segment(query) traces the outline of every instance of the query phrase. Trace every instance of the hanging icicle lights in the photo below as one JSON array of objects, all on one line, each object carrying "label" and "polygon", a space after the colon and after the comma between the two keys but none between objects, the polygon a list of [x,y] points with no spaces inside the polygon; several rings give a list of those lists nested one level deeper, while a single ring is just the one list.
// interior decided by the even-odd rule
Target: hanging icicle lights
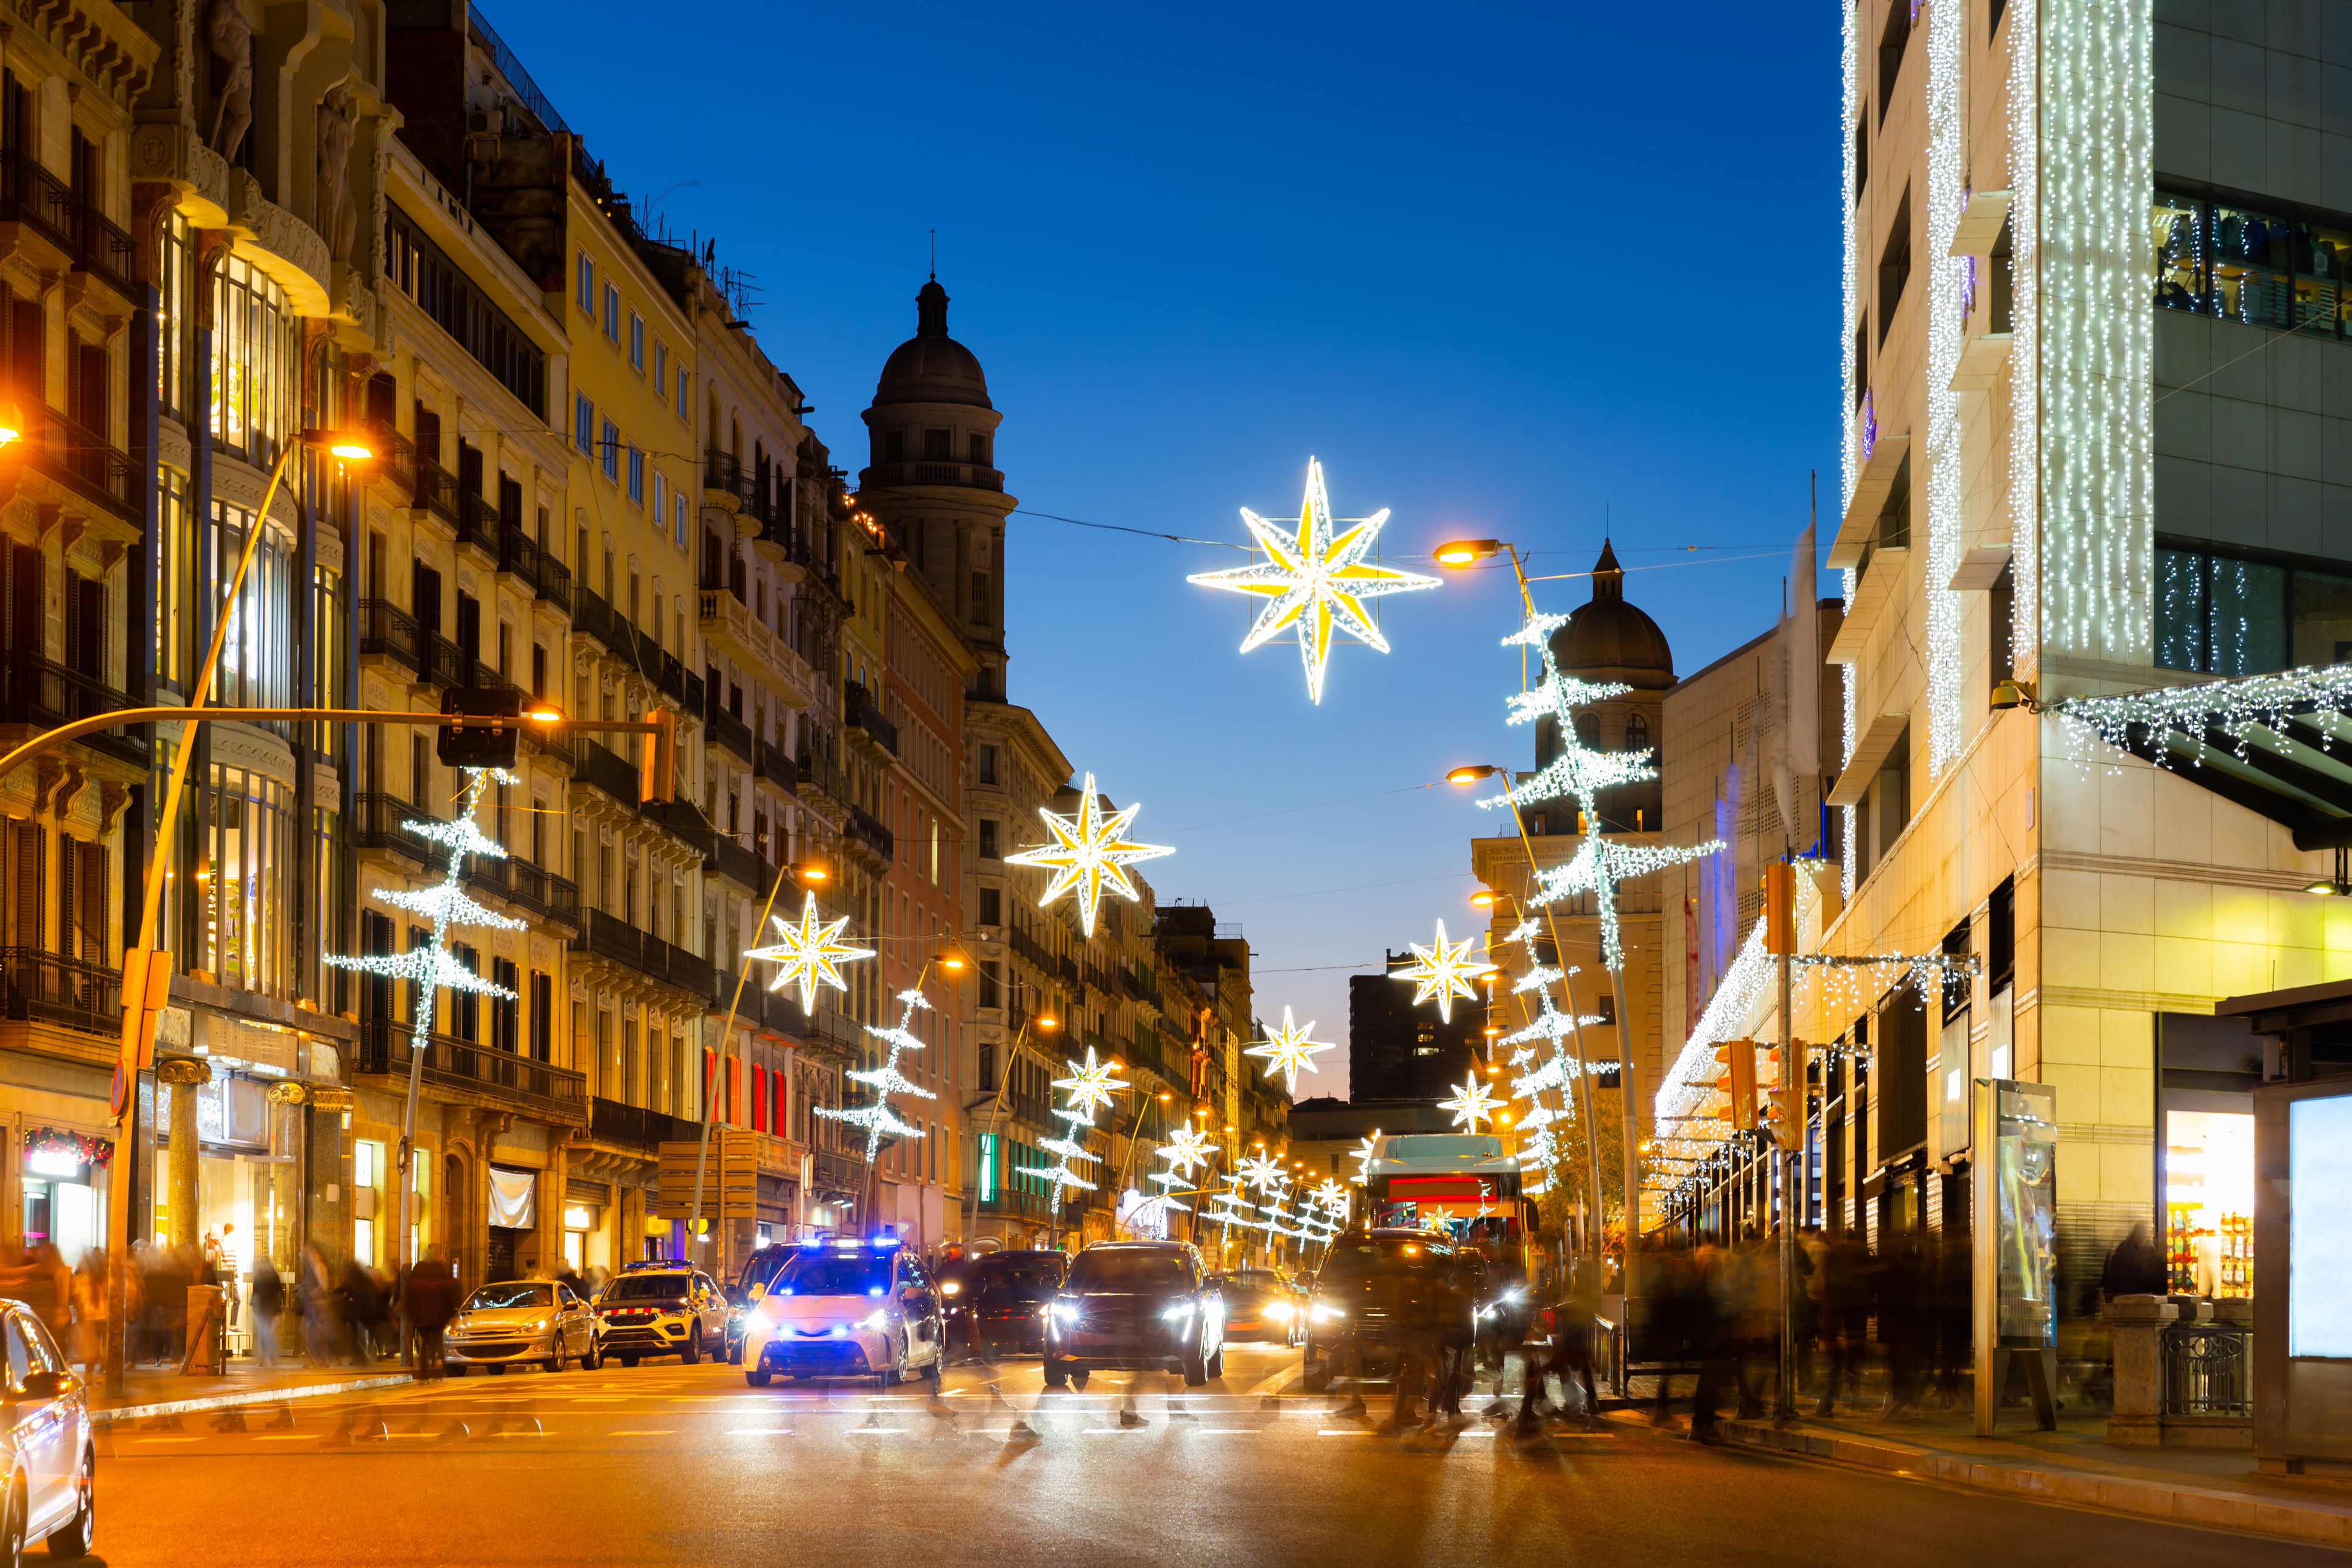
[{"label": "hanging icicle lights", "polygon": [[871,1104],[855,1108],[814,1107],[816,1115],[863,1128],[866,1134],[866,1162],[872,1165],[884,1137],[919,1137],[921,1130],[898,1118],[890,1100],[892,1094],[905,1093],[926,1099],[937,1098],[932,1091],[912,1082],[898,1071],[898,1064],[904,1051],[924,1049],[924,1043],[908,1027],[916,1013],[931,1006],[918,989],[898,994],[902,1005],[901,1019],[894,1027],[866,1025],[866,1032],[887,1044],[888,1055],[878,1068],[845,1072],[845,1078],[867,1086],[876,1096]]},{"label": "hanging icicle lights", "polygon": [[2231,752],[2243,759],[2247,742],[2256,729],[2282,733],[2297,719],[2319,732],[2324,750],[2352,754],[2352,738],[2336,731],[2333,717],[2352,714],[2352,663],[2118,694],[2074,698],[2052,704],[2050,710],[2073,730],[2121,750],[2128,748],[2135,730],[2160,738],[2168,731],[2179,731],[2194,743],[2193,763],[2211,752],[2207,735],[2215,731],[2232,742]]}]

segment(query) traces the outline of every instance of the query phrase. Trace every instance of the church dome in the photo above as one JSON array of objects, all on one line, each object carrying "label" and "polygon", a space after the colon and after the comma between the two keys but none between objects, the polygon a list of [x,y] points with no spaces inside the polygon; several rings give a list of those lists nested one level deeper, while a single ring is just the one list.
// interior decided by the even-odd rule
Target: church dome
[{"label": "church dome", "polygon": [[1588,679],[1619,680],[1641,689],[1663,689],[1675,684],[1671,648],[1664,633],[1647,614],[1623,599],[1623,572],[1607,540],[1592,571],[1591,599],[1572,612],[1567,624],[1553,634],[1550,646],[1561,672]]},{"label": "church dome", "polygon": [[949,295],[934,278],[927,281],[917,297],[919,322],[917,334],[898,346],[885,362],[872,405],[944,404],[992,408],[982,369],[975,354],[947,333],[946,321]]}]

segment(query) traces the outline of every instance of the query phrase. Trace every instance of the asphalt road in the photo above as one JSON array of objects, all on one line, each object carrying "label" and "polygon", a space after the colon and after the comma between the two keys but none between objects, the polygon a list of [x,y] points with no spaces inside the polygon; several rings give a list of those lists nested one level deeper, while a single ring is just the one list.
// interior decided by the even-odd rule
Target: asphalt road
[{"label": "asphalt road", "polygon": [[951,1370],[941,1396],[856,1384],[749,1390],[737,1368],[710,1364],[467,1378],[362,1401],[315,1401],[109,1430],[100,1459],[98,1557],[105,1564],[614,1564],[1074,1565],[1538,1563],[1748,1563],[2035,1564],[2345,1563],[2342,1554],[1971,1494],[1688,1442],[1645,1427],[1615,1426],[1519,1444],[1490,1422],[1397,1436],[1337,1412],[1335,1398],[1295,1392],[1296,1352],[1234,1346],[1222,1382],[1190,1393],[1168,1374],[1097,1373],[1087,1391],[1044,1394],[1034,1361],[1003,1363],[995,1394],[980,1368]]}]

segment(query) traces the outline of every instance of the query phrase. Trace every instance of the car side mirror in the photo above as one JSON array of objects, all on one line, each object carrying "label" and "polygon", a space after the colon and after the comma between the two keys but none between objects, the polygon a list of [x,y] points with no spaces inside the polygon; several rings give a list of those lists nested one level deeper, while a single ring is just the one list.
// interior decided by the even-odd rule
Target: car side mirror
[{"label": "car side mirror", "polygon": [[71,1384],[70,1374],[65,1372],[43,1369],[28,1372],[18,1387],[17,1397],[28,1400],[56,1398],[67,1392]]}]

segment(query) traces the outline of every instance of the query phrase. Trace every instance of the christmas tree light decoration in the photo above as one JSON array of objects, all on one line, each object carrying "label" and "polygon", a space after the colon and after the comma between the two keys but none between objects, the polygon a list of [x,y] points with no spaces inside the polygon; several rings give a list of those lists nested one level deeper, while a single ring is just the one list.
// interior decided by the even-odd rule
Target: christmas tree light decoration
[{"label": "christmas tree light decoration", "polygon": [[903,1052],[924,1049],[924,1042],[908,1028],[915,1012],[931,1007],[919,990],[910,989],[897,995],[902,1005],[901,1018],[896,1026],[866,1026],[866,1032],[887,1043],[889,1054],[878,1068],[845,1072],[844,1078],[867,1086],[876,1095],[872,1104],[855,1108],[814,1107],[816,1115],[863,1128],[866,1134],[866,1162],[872,1165],[884,1137],[921,1137],[921,1130],[898,1118],[889,1097],[901,1092],[929,1100],[936,1098],[932,1091],[907,1079],[897,1068]]},{"label": "christmas tree light decoration", "polygon": [[1354,1149],[1347,1152],[1358,1163],[1358,1170],[1352,1180],[1356,1185],[1366,1185],[1370,1163],[1376,1157],[1382,1133],[1376,1128]]},{"label": "christmas tree light decoration", "polygon": [[1474,1135],[1481,1120],[1495,1121],[1502,1106],[1487,1087],[1472,1072],[1450,1099],[1439,1101],[1436,1108],[1450,1112],[1454,1125],[1465,1125]]},{"label": "christmas tree light decoration", "polygon": [[1286,630],[1295,628],[1311,701],[1319,703],[1335,631],[1386,654],[1390,645],[1366,610],[1365,602],[1380,596],[1438,587],[1439,578],[1370,563],[1367,559],[1390,515],[1387,508],[1361,520],[1338,520],[1351,525],[1335,536],[1321,464],[1310,458],[1299,525],[1294,533],[1245,508],[1240,513],[1267,561],[1236,568],[1191,575],[1187,580],[1201,586],[1256,595],[1266,601],[1240,647],[1245,655]]},{"label": "christmas tree light decoration", "polygon": [[876,952],[838,941],[848,921],[847,916],[825,922],[819,918],[814,894],[809,893],[797,922],[788,924],[781,915],[770,915],[779,938],[775,944],[744,950],[744,960],[776,963],[779,967],[768,989],[777,992],[796,984],[803,1016],[813,1015],[815,988],[820,984],[845,992],[847,986],[840,970],[841,963],[876,957]]},{"label": "christmas tree light decoration", "polygon": [[1041,909],[1076,889],[1084,934],[1092,937],[1101,898],[1106,889],[1132,902],[1139,897],[1126,867],[1174,853],[1173,847],[1130,842],[1124,836],[1140,806],[1135,804],[1105,815],[1092,773],[1086,773],[1079,810],[1075,817],[1061,816],[1041,806],[1039,812],[1055,843],[1004,856],[1005,864],[1040,867],[1056,873],[1038,902]]},{"label": "christmas tree light decoration", "polygon": [[1325,1214],[1336,1220],[1344,1221],[1351,1208],[1351,1200],[1344,1185],[1334,1178],[1328,1179],[1314,1190],[1313,1198]]},{"label": "christmas tree light decoration", "polygon": [[439,991],[449,989],[515,1001],[517,992],[481,976],[450,952],[447,938],[453,926],[477,926],[504,930],[522,930],[527,922],[492,911],[466,894],[459,884],[464,863],[470,855],[505,858],[505,848],[481,833],[472,817],[488,785],[516,783],[515,775],[499,769],[463,769],[466,784],[453,821],[412,821],[403,825],[406,832],[441,846],[447,853],[442,881],[416,890],[373,889],[373,898],[431,921],[428,942],[400,954],[322,955],[330,966],[412,982],[418,986],[416,1049],[425,1049],[434,1027]]},{"label": "christmas tree light decoration", "polygon": [[1118,1065],[1099,1063],[1095,1047],[1088,1046],[1084,1064],[1067,1058],[1066,1061],[1073,1076],[1053,1081],[1053,1087],[1068,1089],[1071,1109],[1087,1111],[1089,1126],[1094,1112],[1110,1106],[1116,1095],[1128,1089],[1131,1085],[1116,1078]]},{"label": "christmas tree light decoration", "polygon": [[1456,996],[1475,1000],[1478,993],[1470,977],[1486,973],[1493,967],[1484,957],[1473,958],[1471,952],[1475,939],[1466,938],[1456,943],[1449,943],[1444,920],[1437,921],[1433,947],[1408,942],[1415,963],[1391,973],[1391,979],[1416,984],[1413,1006],[1435,999],[1442,1021],[1450,1025],[1451,1001]]},{"label": "christmas tree light decoration", "polygon": [[1265,1042],[1247,1048],[1243,1054],[1267,1058],[1266,1075],[1285,1074],[1286,1090],[1295,1095],[1299,1072],[1318,1072],[1312,1059],[1315,1055],[1335,1048],[1334,1045],[1311,1041],[1311,1033],[1317,1026],[1313,1020],[1301,1026],[1295,1023],[1291,1008],[1286,1005],[1282,1025]]}]

